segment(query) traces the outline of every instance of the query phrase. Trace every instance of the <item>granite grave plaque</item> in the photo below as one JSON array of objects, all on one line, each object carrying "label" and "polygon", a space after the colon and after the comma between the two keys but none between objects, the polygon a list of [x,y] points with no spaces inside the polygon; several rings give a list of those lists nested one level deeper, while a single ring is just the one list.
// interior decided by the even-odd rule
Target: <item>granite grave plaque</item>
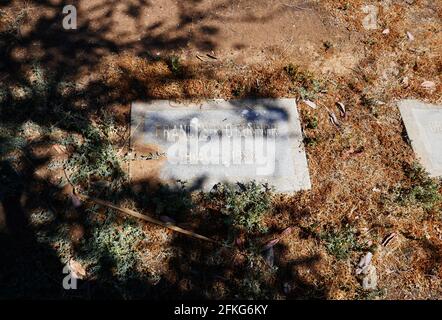
[{"label": "granite grave plaque", "polygon": [[432,177],[437,177],[442,176],[442,106],[428,104],[415,100],[404,100],[399,102],[399,107],[407,132],[412,144],[413,149],[424,167]]},{"label": "granite grave plaque", "polygon": [[129,169],[146,176],[166,183],[178,180],[185,181],[207,192],[218,182],[234,183],[251,181],[266,182],[275,187],[277,192],[290,192],[311,188],[300,123],[295,99],[259,99],[257,100],[211,100],[198,104],[182,104],[164,100],[157,100],[144,103],[138,102],[132,104],[131,115],[131,147],[137,158],[132,163]]}]

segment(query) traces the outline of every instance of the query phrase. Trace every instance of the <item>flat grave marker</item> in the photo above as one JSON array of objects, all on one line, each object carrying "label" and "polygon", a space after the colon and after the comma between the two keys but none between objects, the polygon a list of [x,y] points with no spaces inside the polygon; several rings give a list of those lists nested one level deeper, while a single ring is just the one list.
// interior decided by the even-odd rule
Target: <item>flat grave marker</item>
[{"label": "flat grave marker", "polygon": [[295,99],[253,99],[248,100],[210,100],[197,104],[182,104],[164,100],[156,100],[144,103],[138,102],[132,104],[131,115],[131,148],[136,156],[129,167],[131,180],[153,180],[165,183],[172,183],[177,180],[186,181],[191,188],[209,191],[216,183],[223,182],[230,183],[256,181],[274,186],[277,192],[291,192],[311,188],[310,180],[297,108]]},{"label": "flat grave marker", "polygon": [[419,158],[421,163],[432,177],[437,177],[442,176],[442,106],[423,103],[417,100],[403,100],[399,102],[399,107],[407,132],[412,144],[413,149]]}]

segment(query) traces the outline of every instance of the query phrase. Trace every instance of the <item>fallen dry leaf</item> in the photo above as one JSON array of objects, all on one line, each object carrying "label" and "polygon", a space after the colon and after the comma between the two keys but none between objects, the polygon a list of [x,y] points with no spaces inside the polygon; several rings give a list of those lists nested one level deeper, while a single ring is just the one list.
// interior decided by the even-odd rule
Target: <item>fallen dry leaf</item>
[{"label": "fallen dry leaf", "polygon": [[346,109],[344,104],[340,102],[338,102],[336,103],[340,111],[342,117],[345,118],[346,118]]},{"label": "fallen dry leaf", "polygon": [[329,111],[329,116],[330,122],[334,125],[339,128],[340,126],[340,124],[335,114],[331,111]]},{"label": "fallen dry leaf", "polygon": [[287,227],[281,234],[280,237],[284,237],[288,235],[292,232],[292,228],[291,227]]},{"label": "fallen dry leaf", "polygon": [[69,262],[69,269],[72,273],[73,276],[78,279],[83,279],[85,278],[87,274],[86,271],[82,265],[78,262],[71,258]]},{"label": "fallen dry leaf", "polygon": [[75,208],[78,208],[82,206],[82,202],[81,201],[76,195],[72,194],[70,196],[72,204]]},{"label": "fallen dry leaf", "polygon": [[269,266],[273,266],[274,264],[274,252],[273,247],[271,247],[269,248],[263,252],[264,258],[266,262],[267,262]]},{"label": "fallen dry leaf", "polygon": [[313,102],[309,100],[303,100],[304,103],[308,106],[314,109],[317,109],[317,105]]},{"label": "fallen dry leaf", "polygon": [[364,153],[364,148],[362,147],[360,147],[356,149],[352,147],[349,149],[344,151],[341,156],[343,159],[347,159],[351,157],[356,157],[362,155],[363,151]]},{"label": "fallen dry leaf", "polygon": [[381,244],[385,247],[398,235],[394,232],[390,234],[385,237],[384,238]]},{"label": "fallen dry leaf", "polygon": [[270,241],[263,247],[263,251],[267,250],[271,248],[279,242],[279,239],[274,239]]},{"label": "fallen dry leaf", "polygon": [[367,254],[362,257],[356,269],[356,275],[358,275],[366,272],[369,267],[371,264],[372,256],[373,256],[371,252],[368,252]]},{"label": "fallen dry leaf", "polygon": [[434,90],[436,86],[435,82],[431,81],[425,81],[421,84],[421,88],[422,87],[428,90]]},{"label": "fallen dry leaf", "polygon": [[64,145],[54,144],[53,147],[56,151],[58,154],[62,154],[66,152],[66,147],[62,146]]}]

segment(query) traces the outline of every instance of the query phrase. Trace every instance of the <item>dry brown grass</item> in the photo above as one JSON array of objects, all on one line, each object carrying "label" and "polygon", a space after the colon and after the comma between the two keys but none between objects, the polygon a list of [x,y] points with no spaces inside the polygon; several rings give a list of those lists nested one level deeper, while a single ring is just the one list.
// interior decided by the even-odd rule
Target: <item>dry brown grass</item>
[{"label": "dry brown grass", "polygon": [[[321,1],[322,10],[332,15],[338,24],[347,26],[356,41],[353,48],[355,57],[363,57],[345,74],[321,74],[318,67],[306,68],[317,78],[324,82],[328,92],[318,94],[317,102],[319,108],[314,110],[303,104],[299,104],[305,135],[314,138],[316,143],[307,147],[308,162],[313,186],[312,190],[291,196],[279,197],[275,200],[275,215],[265,223],[277,231],[293,225],[294,231],[280,243],[285,247],[278,266],[287,269],[287,283],[297,278],[286,295],[295,297],[299,283],[316,289],[323,288],[325,297],[332,299],[383,298],[388,299],[425,299],[442,297],[442,215],[440,206],[428,213],[419,204],[404,206],[394,201],[393,191],[397,186],[411,184],[403,168],[409,166],[416,160],[411,148],[403,137],[404,129],[396,104],[397,99],[412,97],[435,103],[442,102],[442,34],[439,29],[442,7],[437,1],[415,1],[411,7],[394,1],[389,8],[381,8],[379,15],[380,31],[365,31],[360,24],[364,16],[360,8],[366,1],[353,0],[349,1]],[[220,62],[216,64],[181,62],[179,74],[174,73],[168,64],[168,59],[155,60],[128,54],[108,56],[99,67],[97,73],[102,84],[110,88],[109,96],[122,97],[127,101],[136,98],[190,100],[210,98],[236,98],[248,96],[277,97],[297,96],[292,80],[284,70],[288,61],[275,61],[270,65],[238,66]],[[363,243],[371,243],[374,253],[374,263],[378,270],[380,291],[370,296],[362,291],[353,271],[363,252],[351,252],[350,257],[342,262],[326,251],[324,241],[317,236],[328,228],[339,230],[345,225],[352,225],[356,230],[356,238]],[[170,283],[178,282],[184,292],[192,286],[190,279],[183,279],[166,267],[172,256],[178,256],[184,270],[188,267],[178,248],[169,246],[173,237],[170,233],[152,226],[146,226],[153,240],[145,258],[146,268],[150,273],[166,277]],[[213,281],[213,295],[221,298],[228,295],[224,281]],[[337,115],[342,125],[339,129],[331,123],[326,107]],[[393,231],[399,235],[386,247],[381,245],[382,239]],[[347,118],[339,117],[339,111],[335,104],[343,101],[348,111]],[[306,128],[306,119],[311,117],[318,118],[318,126],[314,129]],[[427,80],[435,81],[437,87],[431,92],[420,85]],[[407,40],[406,31],[412,32],[416,39],[413,43]],[[268,278],[279,290],[284,284]],[[381,34],[382,28],[390,28],[389,35]],[[191,260],[196,261],[205,258],[196,254]],[[226,273],[236,279],[237,275],[233,270]],[[303,259],[313,256],[318,259],[304,262]]]},{"label": "dry brown grass", "polygon": [[[371,44],[364,48],[364,57],[350,74],[336,78],[326,77],[327,93],[319,95],[318,102],[321,107],[315,111],[302,104],[299,107],[303,118],[315,116],[318,120],[318,129],[304,128],[306,135],[318,138],[315,145],[306,147],[313,186],[311,191],[278,200],[277,205],[282,210],[267,224],[280,229],[295,222],[302,227],[317,225],[318,232],[327,226],[338,229],[344,224],[350,224],[358,230],[357,239],[372,243],[376,249],[374,261],[378,269],[381,292],[371,296],[361,292],[360,285],[354,275],[354,267],[362,253],[352,252],[350,260],[338,261],[324,249],[324,243],[311,235],[304,239],[299,229],[282,243],[287,247],[280,267],[288,267],[292,261],[315,255],[320,257],[317,262],[291,267],[298,280],[318,288],[325,287],[327,298],[336,299],[373,298],[377,296],[389,299],[430,298],[441,297],[437,287],[442,285],[439,269],[442,221],[427,216],[420,206],[405,207],[392,203],[385,204],[383,199],[395,186],[405,183],[404,165],[413,163],[415,159],[411,148],[403,139],[403,125],[394,101],[401,98],[412,97],[439,103],[441,98],[441,57],[440,53],[441,35],[435,31],[438,22],[431,20],[424,26],[416,26],[417,21],[410,21],[411,14],[403,6],[393,5],[393,9],[386,12],[380,11],[381,23],[385,20],[392,32],[387,37],[379,32],[364,36]],[[135,81],[148,98],[173,99],[236,98],[246,96],[285,97],[298,95],[291,90],[293,84],[284,69],[284,61],[270,66],[253,66],[240,69],[227,65],[182,64],[184,77],[178,77],[172,73],[165,61],[151,61],[128,55],[110,57],[103,65],[101,74],[105,83],[120,92],[130,92]],[[352,15],[363,2],[353,1],[349,14],[340,14],[333,0],[333,7],[327,7],[361,33],[360,14]],[[334,104],[341,100],[347,107],[348,115],[338,130],[330,121],[325,106],[338,115],[339,111]],[[405,30],[412,30],[411,23],[417,28],[416,37],[425,39],[424,47],[407,43]],[[398,233],[397,243],[386,249],[380,245],[384,236],[392,232]],[[436,91],[430,92],[420,86],[422,82],[430,79],[437,83]],[[373,99],[374,103],[367,106],[363,96]],[[413,9],[419,11],[424,6],[418,3]],[[402,81],[408,76],[408,85]]]}]

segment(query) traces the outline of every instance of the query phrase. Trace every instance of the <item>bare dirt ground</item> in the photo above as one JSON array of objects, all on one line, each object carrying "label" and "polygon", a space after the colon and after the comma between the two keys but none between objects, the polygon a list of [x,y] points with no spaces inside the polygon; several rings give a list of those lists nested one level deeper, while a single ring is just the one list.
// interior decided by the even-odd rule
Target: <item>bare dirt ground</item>
[{"label": "bare dirt ground", "polygon": [[[45,1],[1,1],[0,75],[2,100],[2,128],[16,136],[24,135],[27,142],[17,150],[2,148],[2,159],[14,158],[13,166],[25,183],[15,188],[10,201],[3,200],[0,218],[6,229],[12,229],[23,220],[32,220],[36,211],[55,211],[70,235],[69,243],[58,240],[52,243],[50,253],[42,249],[38,258],[56,272],[76,251],[76,244],[91,231],[84,227],[81,216],[66,204],[67,191],[57,183],[64,175],[61,169],[48,170],[47,165],[70,157],[73,148],[61,148],[59,139],[87,140],[86,132],[73,126],[83,121],[92,126],[99,125],[105,114],[114,118],[108,138],[124,166],[128,145],[128,118],[130,101],[154,98],[188,100],[211,98],[269,97],[307,97],[319,106],[315,110],[300,102],[300,107],[313,189],[288,197],[275,197],[273,214],[265,220],[270,232],[262,236],[264,243],[289,226],[293,230],[275,246],[275,270],[264,266],[256,274],[248,272],[249,262],[240,247],[228,253],[150,225],[141,226],[147,240],[136,248],[143,254],[142,272],[150,276],[141,284],[150,293],[180,297],[202,296],[212,298],[250,297],[287,299],[304,298],[345,299],[441,299],[442,215],[440,202],[428,209],[421,200],[397,201],[405,192],[421,186],[410,173],[415,159],[396,105],[399,98],[415,98],[434,103],[442,102],[442,4],[436,1],[374,1],[212,0],[164,1],[132,0],[125,1],[99,0],[77,1],[79,30],[66,31],[61,28],[63,0]],[[379,289],[365,293],[353,270],[367,249],[374,252],[373,262],[377,269]],[[203,208],[199,208],[184,224],[221,241],[227,237]],[[120,205],[155,214],[140,196],[114,196],[107,197]],[[361,8],[368,3],[378,8],[377,29],[367,30],[361,25],[367,15]],[[148,181],[135,181],[129,187],[139,194],[147,192]],[[342,248],[341,242],[352,248],[345,257],[338,258],[332,246]],[[2,242],[25,253],[22,243],[4,236]],[[41,78],[50,80],[55,90],[39,87]],[[342,118],[335,102],[342,102],[346,107],[346,116]],[[338,115],[339,128],[330,121],[330,111]],[[27,247],[42,246],[33,234]],[[96,188],[90,180],[82,189],[94,193]],[[34,128],[29,123],[52,129],[48,134]],[[396,236],[387,246],[381,245],[385,237],[392,234]],[[339,238],[349,226],[352,236]],[[8,177],[6,166],[2,161],[2,177]],[[92,278],[89,285],[100,285],[100,279]],[[435,82],[433,87],[421,86],[425,81]],[[12,139],[1,135],[6,147]],[[5,178],[1,185],[15,185]],[[26,259],[16,264],[25,267]]]},{"label": "bare dirt ground", "polygon": [[[116,41],[149,51],[155,55],[169,55],[173,53],[194,61],[198,53],[204,55],[211,52],[224,62],[239,64],[268,63],[282,58],[293,57],[311,62],[313,57],[308,55],[308,50],[321,48],[324,41],[331,38],[337,39],[342,30],[337,31],[330,18],[323,14],[313,5],[307,3],[298,5],[277,1],[164,1],[159,4],[147,3],[139,10],[131,10],[135,5],[118,4],[112,13],[109,22],[113,27],[111,32],[104,35],[107,40]],[[102,23],[100,18],[109,8],[104,0],[102,3],[90,2],[80,6],[82,12],[86,12],[89,19],[94,20],[92,27],[96,30],[100,30]]]}]

